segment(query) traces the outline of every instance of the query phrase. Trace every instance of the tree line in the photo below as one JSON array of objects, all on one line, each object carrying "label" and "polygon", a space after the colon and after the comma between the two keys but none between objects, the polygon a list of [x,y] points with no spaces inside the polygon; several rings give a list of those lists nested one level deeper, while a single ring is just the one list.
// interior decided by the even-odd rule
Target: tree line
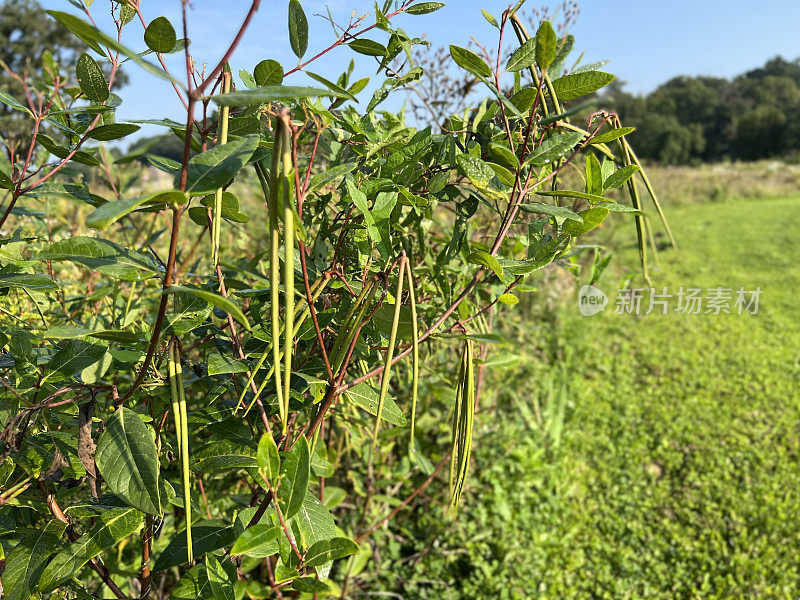
[{"label": "tree line", "polygon": [[671,79],[646,95],[634,95],[625,91],[622,83],[614,81],[608,92],[608,100],[625,125],[638,128],[632,136],[641,157],[667,164],[682,164],[728,160],[752,160],[796,155],[800,149],[800,59],[789,61],[777,56],[761,66],[730,79],[705,76],[682,76]]}]

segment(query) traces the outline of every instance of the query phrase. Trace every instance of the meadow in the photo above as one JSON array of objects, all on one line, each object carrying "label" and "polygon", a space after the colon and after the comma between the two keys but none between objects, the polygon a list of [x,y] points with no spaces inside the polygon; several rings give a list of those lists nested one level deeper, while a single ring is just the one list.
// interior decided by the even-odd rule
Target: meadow
[{"label": "meadow", "polygon": [[669,314],[616,314],[616,287],[636,265],[637,254],[628,229],[605,229],[598,237],[617,252],[598,286],[610,295],[606,311],[590,317],[580,316],[575,292],[554,310],[535,302],[507,332],[510,344],[495,351],[499,356],[523,347],[540,349],[520,356],[516,367],[493,370],[490,387],[502,392],[484,399],[470,489],[461,520],[442,526],[426,511],[417,511],[394,531],[396,549],[391,584],[405,598],[794,598],[800,582],[798,551],[800,539],[794,520],[800,506],[800,439],[798,435],[800,358],[796,311],[800,280],[791,249],[800,232],[797,197],[737,200],[721,203],[694,201],[668,207],[680,252],[664,252],[653,278],[657,290],[675,294],[681,288],[762,290],[757,314],[739,314],[731,301],[731,314],[682,314],[672,298]]}]

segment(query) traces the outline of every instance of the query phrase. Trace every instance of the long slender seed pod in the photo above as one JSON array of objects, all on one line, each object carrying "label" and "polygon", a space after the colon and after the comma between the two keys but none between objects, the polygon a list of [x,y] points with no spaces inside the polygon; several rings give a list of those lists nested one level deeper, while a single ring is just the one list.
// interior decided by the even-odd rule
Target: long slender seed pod
[{"label": "long slender seed pod", "polygon": [[280,292],[279,288],[280,276],[279,254],[280,244],[280,237],[278,211],[278,188],[281,144],[282,137],[281,132],[283,125],[281,120],[276,120],[275,127],[270,180],[269,223],[271,237],[270,258],[271,322],[271,331],[273,354],[273,368],[274,380],[281,422],[285,424],[287,416],[284,411],[280,371],[280,346],[276,341],[280,331]]},{"label": "long slender seed pod", "polygon": [[[263,381],[256,391],[255,395],[243,414],[245,418],[252,407],[260,396],[273,373],[274,365],[271,365]],[[302,307],[303,312],[298,319],[295,319],[294,336],[298,334],[301,327],[310,313],[309,307],[301,303],[297,308],[295,312]],[[268,353],[273,349],[270,345],[265,351],[258,363],[246,385],[249,386],[256,373],[261,367]],[[312,300],[316,300],[321,294],[330,278],[325,277],[316,291],[312,292]],[[239,401],[240,405],[243,400],[246,390],[246,388],[241,395]],[[319,283],[318,281],[315,286]]]},{"label": "long slender seed pod", "polygon": [[[647,261],[647,245],[645,223],[645,218],[639,214],[635,214],[635,219],[638,247],[642,269],[644,279],[648,286],[652,288],[652,283],[649,276]],[[633,208],[639,211],[642,211],[642,205],[635,179],[631,176],[626,183],[628,188]],[[618,141],[618,145],[621,151],[623,162],[625,166],[632,164],[628,148],[624,141]]]},{"label": "long slender seed pod", "polygon": [[[273,350],[272,342],[270,342],[266,349],[261,355],[244,386],[238,400],[236,411],[240,408],[243,403],[245,395],[258,372],[262,367],[268,356]],[[304,298],[295,306],[295,322],[294,335],[297,335],[300,328],[311,313]],[[326,274],[310,286],[313,301],[317,300],[330,280],[330,276]],[[267,381],[272,374],[271,369],[266,377]],[[250,405],[251,407],[258,395],[256,395]],[[249,411],[249,406],[245,414]],[[299,317],[296,316],[300,313]]]},{"label": "long slender seed pod", "polygon": [[630,157],[632,164],[639,166],[639,173],[659,215],[662,224],[673,248],[677,249],[677,245],[661,205],[658,199],[654,189],[645,171],[633,149],[623,137],[623,142]]},{"label": "long slender seed pod", "polygon": [[332,359],[331,363],[334,374],[338,375],[338,371],[341,367],[343,363],[347,352],[357,329],[357,325],[362,319],[367,306],[369,306],[375,293],[375,282],[371,282],[365,285],[348,313],[342,325],[330,355]]},{"label": "long slender seed pod", "polygon": [[284,405],[282,417],[282,434],[286,435],[287,429],[291,388],[291,379],[293,363],[294,335],[294,256],[295,252],[294,243],[294,210],[292,206],[290,177],[293,168],[290,129],[291,125],[288,116],[284,113],[281,117],[282,125],[283,184],[284,228],[284,287],[285,293],[284,332],[285,336],[283,357],[284,361]]},{"label": "long slender seed pod", "polygon": [[191,503],[191,484],[189,464],[188,423],[188,417],[180,357],[180,351],[176,343],[174,346],[174,365],[176,376],[176,385],[179,401],[179,408],[181,423],[181,458],[182,484],[184,496],[184,506],[188,562],[192,563],[193,557]]},{"label": "long slender seed pod", "polygon": [[392,326],[390,334],[389,342],[386,353],[385,366],[384,370],[382,374],[381,385],[376,419],[372,436],[373,458],[377,443],[377,439],[380,427],[382,411],[384,406],[391,374],[392,359],[394,354],[400,317],[401,301],[403,290],[405,267],[405,257],[400,261]]},{"label": "long slender seed pod", "polygon": [[450,479],[451,500],[449,510],[451,518],[456,516],[469,465],[474,424],[475,396],[474,366],[473,357],[473,341],[468,339],[464,345],[456,391],[456,405],[454,409]]},{"label": "long slender seed pod", "polygon": [[412,396],[411,413],[410,436],[409,453],[415,453],[415,430],[416,408],[418,397],[419,367],[418,316],[417,318],[416,301],[414,287],[413,275],[409,259],[406,256],[406,273],[409,291],[409,299],[411,310],[412,334]]},{"label": "long slender seed pod", "polygon": [[[521,45],[531,38],[520,18],[516,14],[511,16],[511,23],[520,44]],[[534,89],[539,89],[540,85],[540,80],[536,70],[532,63],[528,69],[534,84]],[[542,100],[541,105],[544,112],[544,116],[548,116],[548,111],[546,103]]]},{"label": "long slender seed pod", "polygon": [[[223,188],[219,188],[215,192],[213,215],[212,228],[211,234],[212,238],[212,263],[215,268],[219,260],[219,250],[221,229]],[[229,119],[229,106],[223,106],[220,111],[219,122],[219,126],[218,145],[222,145],[227,144]],[[229,93],[231,85],[231,74],[227,64],[226,68],[222,75],[222,93]]]},{"label": "long slender seed pod", "polygon": [[649,219],[645,218],[643,221],[645,228],[645,230],[650,247],[653,258],[653,263],[657,268],[660,264],[659,253],[657,244],[653,232],[653,228]]},{"label": "long slender seed pod", "polygon": [[176,449],[180,459],[181,451],[181,436],[182,432],[181,421],[181,417],[179,405],[179,397],[177,389],[174,350],[174,340],[170,340],[168,347],[168,370],[172,410],[175,421],[176,437]]},{"label": "long slender seed pod", "polygon": [[461,412],[463,405],[463,350],[462,352],[456,384],[451,433],[451,448],[449,486],[451,501],[450,508],[452,512],[453,499],[455,496],[455,489],[457,477],[457,466],[459,463],[459,428],[461,421]]}]

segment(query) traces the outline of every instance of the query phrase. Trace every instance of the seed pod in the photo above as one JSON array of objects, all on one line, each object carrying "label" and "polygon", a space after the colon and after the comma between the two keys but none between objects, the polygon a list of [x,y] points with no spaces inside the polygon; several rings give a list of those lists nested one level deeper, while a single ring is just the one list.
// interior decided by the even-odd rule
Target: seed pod
[{"label": "seed pod", "polygon": [[188,418],[180,358],[180,352],[177,341],[174,337],[170,342],[168,364],[173,411],[176,423],[176,428],[179,450],[184,498],[184,508],[188,563],[193,561],[193,551],[191,523],[191,486],[189,464],[188,425]]},{"label": "seed pod", "polygon": [[[215,191],[213,217],[211,233],[212,243],[212,262],[214,267],[218,266],[222,215],[222,207],[223,189],[220,188]],[[230,107],[224,106],[220,109],[219,126],[218,145],[222,145],[227,144]],[[231,75],[226,64],[226,69],[223,73],[222,88],[222,93],[229,93],[231,84]]]},{"label": "seed pod", "polygon": [[409,300],[411,309],[412,327],[412,398],[411,413],[410,436],[409,453],[415,453],[415,430],[416,408],[418,397],[419,369],[419,357],[418,324],[413,276],[411,266],[409,259],[405,256],[406,270],[406,274],[408,282],[409,294]]},{"label": "seed pod", "polygon": [[392,360],[394,353],[399,322],[404,279],[405,265],[405,255],[400,261],[392,326],[386,354],[384,369],[382,375],[380,393],[378,404],[377,415],[372,437],[373,457],[377,442],[377,438],[380,426],[381,417],[391,375]]},{"label": "seed pod", "polygon": [[284,333],[284,387],[282,434],[286,435],[290,401],[294,343],[294,221],[294,210],[291,199],[291,191],[292,187],[290,177],[293,169],[290,133],[291,124],[286,113],[281,115],[282,128],[283,180],[284,228],[284,288],[285,292]]},{"label": "seed pod", "polygon": [[453,415],[451,462],[450,475],[450,493],[451,497],[449,509],[450,515],[453,519],[457,515],[458,506],[469,466],[474,420],[475,398],[475,390],[473,356],[473,341],[468,339],[465,343],[462,355],[456,389],[455,405]]}]

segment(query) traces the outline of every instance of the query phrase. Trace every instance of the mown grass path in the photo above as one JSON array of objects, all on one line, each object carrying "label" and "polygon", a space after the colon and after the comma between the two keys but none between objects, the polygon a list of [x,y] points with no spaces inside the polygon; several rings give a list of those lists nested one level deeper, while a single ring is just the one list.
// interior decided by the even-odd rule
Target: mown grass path
[{"label": "mown grass path", "polygon": [[[795,597],[800,589],[800,419],[800,273],[797,263],[800,240],[800,199],[780,199],[685,206],[669,213],[681,247],[678,255],[662,255],[662,269],[654,275],[655,285],[675,294],[682,288],[718,288],[762,290],[758,314],[732,314],[655,314],[639,317],[615,314],[613,300],[604,314],[588,318],[572,315],[566,319],[565,336],[576,335],[581,372],[573,382],[573,409],[568,415],[563,459],[570,469],[577,490],[570,507],[580,513],[585,535],[576,536],[584,576],[579,588],[608,597]],[[633,262],[632,252],[624,251],[620,258]],[[600,287],[614,287],[611,276]]]},{"label": "mown grass path", "polygon": [[[565,362],[565,369],[548,364],[547,351],[529,353],[516,368],[493,371],[486,389],[498,391],[496,414],[480,416],[469,491],[459,520],[445,525],[438,514],[414,513],[407,524],[417,538],[393,554],[393,584],[405,597],[442,599],[621,598],[797,598],[800,586],[800,270],[800,198],[689,205],[668,211],[682,250],[663,254],[661,269],[653,273],[654,284],[676,295],[680,288],[762,288],[758,314],[656,314],[637,316],[615,314],[615,289],[627,265],[636,269],[636,249],[623,246],[599,286],[611,294],[606,313],[582,317],[573,298],[554,321],[559,323],[548,343]],[[526,317],[511,352],[527,351],[546,337],[543,319]],[[631,243],[628,227],[603,232],[612,247]],[[554,409],[562,398],[565,411]]]}]

